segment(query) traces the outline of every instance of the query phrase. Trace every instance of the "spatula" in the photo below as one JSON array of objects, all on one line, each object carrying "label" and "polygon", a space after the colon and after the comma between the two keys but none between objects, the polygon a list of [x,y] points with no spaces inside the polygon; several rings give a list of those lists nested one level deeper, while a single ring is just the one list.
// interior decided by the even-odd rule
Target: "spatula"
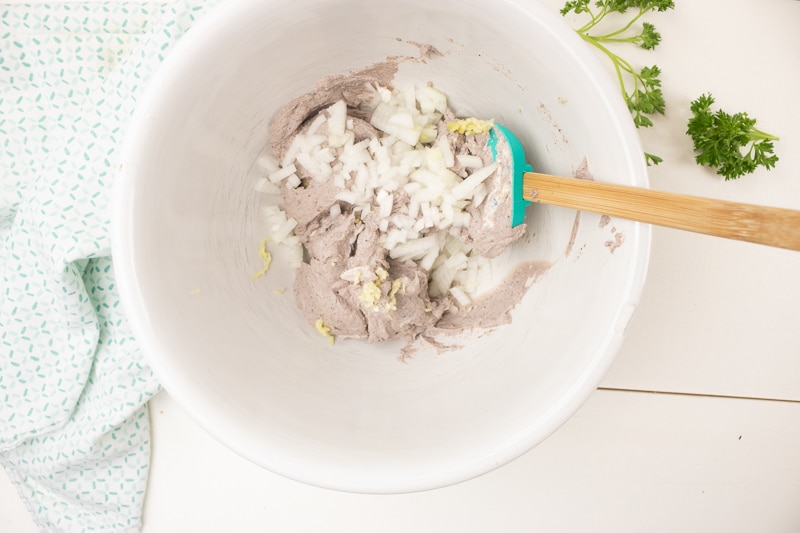
[{"label": "spatula", "polygon": [[534,172],[525,160],[524,149],[514,134],[506,127],[495,124],[491,131],[489,143],[496,158],[496,143],[506,141],[512,154],[514,183],[512,227],[524,222],[524,209],[533,202],[592,212],[671,228],[800,251],[800,211],[713,199],[580,179],[556,176]]}]

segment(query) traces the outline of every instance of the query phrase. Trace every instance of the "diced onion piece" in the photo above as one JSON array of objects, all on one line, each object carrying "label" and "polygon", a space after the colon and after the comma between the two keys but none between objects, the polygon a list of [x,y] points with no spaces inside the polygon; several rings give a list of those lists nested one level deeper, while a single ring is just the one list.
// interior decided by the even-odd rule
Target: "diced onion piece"
[{"label": "diced onion piece", "polygon": [[449,290],[450,294],[460,307],[464,307],[470,304],[472,301],[470,298],[462,288],[458,286],[452,286]]},{"label": "diced onion piece", "polygon": [[272,235],[273,240],[279,243],[283,242],[291,233],[294,229],[298,223],[296,219],[290,217],[273,232]]},{"label": "diced onion piece", "polygon": [[287,263],[290,268],[298,268],[303,262],[303,248],[299,241],[297,243],[292,245],[288,247],[288,251],[289,251]]},{"label": "diced onion piece", "polygon": [[386,129],[390,127],[391,122],[391,118],[394,112],[395,107],[388,102],[382,101],[374,110],[369,122],[375,127],[382,131],[389,133]]},{"label": "diced onion piece", "polygon": [[347,121],[347,107],[344,100],[340,100],[327,108],[328,116],[328,133],[335,135],[344,135]]},{"label": "diced onion piece", "polygon": [[332,169],[329,164],[314,157],[311,153],[305,152],[301,152],[296,155],[296,159],[311,175],[311,176],[315,181],[322,182],[326,181],[332,173]]},{"label": "diced onion piece", "polygon": [[424,144],[428,144],[434,141],[437,136],[437,130],[432,125],[421,127],[419,138],[419,143]]},{"label": "diced onion piece", "polygon": [[459,154],[454,157],[464,168],[469,169],[477,169],[483,167],[484,165],[483,159],[481,157],[474,155],[463,154]]},{"label": "diced onion piece", "polygon": [[263,154],[258,157],[256,161],[259,167],[266,171],[269,175],[270,174],[277,171],[280,167],[278,162],[276,158],[269,154]]},{"label": "diced onion piece", "polygon": [[269,179],[271,182],[276,184],[285,179],[296,172],[298,170],[294,164],[289,164],[289,165],[279,169],[269,174]]},{"label": "diced onion piece", "polygon": [[456,273],[466,267],[467,259],[464,254],[457,254],[450,257],[442,264],[433,270],[431,274],[430,294],[434,297],[445,295],[449,291]]},{"label": "diced onion piece", "polygon": [[411,200],[418,202],[421,204],[424,203],[430,204],[434,200],[441,197],[441,190],[438,190],[432,187],[424,187],[419,189],[410,195]]},{"label": "diced onion piece", "polygon": [[462,240],[450,236],[446,236],[445,241],[443,246],[443,250],[446,251],[449,256],[455,256],[459,254],[466,256],[470,249]]},{"label": "diced onion piece", "polygon": [[397,99],[401,106],[407,109],[412,109],[416,110],[416,104],[415,91],[413,87],[411,87],[404,90],[397,90]]},{"label": "diced onion piece", "polygon": [[391,100],[392,95],[391,91],[387,88],[381,86],[377,86],[377,91],[379,95],[382,102],[387,103]]},{"label": "diced onion piece", "polygon": [[496,162],[491,163],[491,164],[476,170],[461,182],[453,187],[451,191],[453,197],[457,200],[471,196],[475,190],[475,188],[490,176],[498,167],[498,163]]},{"label": "diced onion piece", "polygon": [[360,195],[356,192],[352,190],[345,190],[338,193],[337,192],[336,199],[354,205],[359,201]]},{"label": "diced onion piece", "polygon": [[419,104],[422,113],[432,113],[436,111],[443,114],[447,111],[447,100],[446,95],[434,87],[429,86],[417,87],[415,95],[416,99]]},{"label": "diced onion piece", "polygon": [[395,247],[401,244],[405,244],[407,237],[407,233],[403,230],[395,228],[390,230],[386,233],[386,237],[384,243],[384,248],[390,251],[390,256]]},{"label": "diced onion piece", "polygon": [[392,212],[393,204],[393,198],[390,194],[379,201],[379,217],[384,219],[390,216]]},{"label": "diced onion piece", "polygon": [[456,162],[455,156],[449,141],[447,137],[443,136],[436,144],[436,147],[441,151],[444,163],[447,168],[451,168],[455,166]]},{"label": "diced onion piece", "polygon": [[409,110],[405,110],[382,102],[376,107],[370,120],[371,124],[380,130],[396,137],[405,143],[413,147],[418,143],[421,129],[414,124],[413,116]]},{"label": "diced onion piece", "polygon": [[353,131],[345,131],[345,133],[340,135],[336,134],[328,134],[328,145],[333,148],[336,148],[353,144],[355,138]]},{"label": "diced onion piece", "polygon": [[338,159],[344,164],[345,168],[352,169],[372,161],[374,161],[368,150],[368,140],[363,140],[358,143],[346,146],[343,150]]},{"label": "diced onion piece", "polygon": [[394,113],[389,117],[389,123],[400,128],[407,129],[413,129],[415,126],[414,122],[414,118],[411,112],[407,110],[400,109],[396,109]]},{"label": "diced onion piece", "polygon": [[433,147],[432,147],[425,150],[425,166],[429,169],[433,171],[437,171],[441,169],[445,168],[444,154],[438,145]]},{"label": "diced onion piece", "polygon": [[477,291],[477,283],[479,267],[478,262],[475,256],[473,256],[468,258],[467,268],[458,273],[454,281],[458,283],[468,295],[474,295]]},{"label": "diced onion piece", "polygon": [[306,134],[305,136],[299,135],[299,138],[303,139],[303,143],[299,151],[306,152],[313,152],[315,148],[320,147],[323,143],[327,141],[327,137],[323,135],[319,134]]},{"label": "diced onion piece", "polygon": [[392,259],[409,260],[414,260],[423,258],[432,251],[439,252],[439,246],[436,238],[432,236],[427,236],[413,240],[409,240],[405,242],[397,244],[392,248],[389,255]]},{"label": "diced onion piece", "polygon": [[420,267],[427,271],[430,271],[434,263],[439,256],[440,252],[438,246],[428,251],[425,256],[420,259],[419,263],[418,263]]},{"label": "diced onion piece", "polygon": [[408,229],[412,228],[416,220],[410,216],[399,213],[391,216],[391,221],[397,228],[404,229]]},{"label": "diced onion piece", "polygon": [[285,181],[285,185],[287,189],[291,189],[296,188],[300,186],[302,182],[300,178],[295,174],[291,174]]},{"label": "diced onion piece", "polygon": [[472,205],[475,207],[479,207],[488,195],[488,190],[486,186],[482,183],[477,187],[473,193],[472,200]]},{"label": "diced onion piece", "polygon": [[258,192],[266,194],[280,194],[280,190],[279,186],[273,183],[266,178],[258,178],[255,183],[254,189]]},{"label": "diced onion piece", "polygon": [[332,163],[336,160],[336,156],[330,148],[326,147],[327,148],[321,148],[313,153],[314,158],[321,163],[328,164]]},{"label": "diced onion piece", "polygon": [[360,265],[346,270],[340,274],[340,279],[353,283],[358,283],[362,281],[369,281],[369,277],[374,277],[373,273],[369,267],[365,265]]},{"label": "diced onion piece", "polygon": [[304,136],[297,134],[292,140],[284,155],[283,159],[281,162],[281,167],[286,167],[293,163],[295,159],[297,153],[301,151],[304,148],[305,140]]},{"label": "diced onion piece", "polygon": [[407,212],[408,216],[414,219],[417,219],[419,212],[419,202],[412,198],[409,202],[407,208]]},{"label": "diced onion piece", "polygon": [[328,120],[323,114],[319,114],[312,122],[307,129],[306,134],[311,135],[315,134],[323,124]]}]

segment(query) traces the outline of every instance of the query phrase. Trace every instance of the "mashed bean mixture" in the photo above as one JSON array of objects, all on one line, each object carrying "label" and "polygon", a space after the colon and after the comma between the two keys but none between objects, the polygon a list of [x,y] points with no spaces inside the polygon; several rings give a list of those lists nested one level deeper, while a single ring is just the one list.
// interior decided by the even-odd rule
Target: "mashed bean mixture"
[{"label": "mashed bean mixture", "polygon": [[491,258],[497,257],[525,233],[525,225],[511,227],[511,193],[510,156],[506,143],[497,143],[494,155],[488,143],[492,122],[457,118],[448,106],[446,95],[430,84],[398,90],[390,86],[397,64],[390,60],[361,71],[323,79],[313,91],[288,103],[275,117],[270,125],[271,153],[260,160],[268,175],[258,189],[279,200],[265,208],[270,224],[272,241],[301,248],[304,258],[297,269],[294,292],[297,305],[309,323],[330,338],[358,338],[376,342],[398,338],[413,341],[421,337],[432,340],[438,333],[493,327],[510,321],[510,313],[532,281],[545,273],[550,264],[528,263],[518,266],[507,279],[487,292],[486,280],[491,278]]}]

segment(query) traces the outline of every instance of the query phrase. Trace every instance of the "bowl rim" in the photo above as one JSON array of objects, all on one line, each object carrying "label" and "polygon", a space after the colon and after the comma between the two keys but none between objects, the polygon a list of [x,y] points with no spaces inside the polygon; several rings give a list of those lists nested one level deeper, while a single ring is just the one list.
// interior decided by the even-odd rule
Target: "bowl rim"
[{"label": "bowl rim", "polygon": [[[411,478],[385,479],[323,478],[312,468],[277,457],[265,461],[263,455],[237,442],[235,429],[213,411],[191,381],[172,371],[167,358],[156,356],[165,350],[147,316],[147,306],[138,290],[137,271],[130,244],[133,229],[129,223],[133,209],[135,162],[144,152],[143,146],[147,135],[150,109],[157,109],[168,90],[180,77],[181,65],[195,62],[194,50],[213,35],[248,13],[252,5],[264,6],[262,0],[234,0],[215,6],[193,25],[187,33],[176,42],[145,87],[126,132],[121,151],[121,165],[113,186],[110,233],[113,265],[123,311],[145,359],[164,388],[196,423],[222,444],[252,462],[284,477],[319,487],[358,493],[391,494],[415,492],[448,486],[480,476],[512,461],[530,450],[556,431],[586,402],[610,367],[623,343],[628,323],[641,299],[649,265],[651,246],[651,226],[640,223],[633,223],[633,234],[628,240],[637,244],[623,300],[615,311],[614,322],[618,326],[599,342],[593,359],[571,386],[536,424],[519,430],[527,438],[504,444],[499,453],[481,457],[460,469]],[[632,124],[625,121],[629,114],[621,98],[613,98],[620,93],[598,59],[561,18],[537,1],[506,0],[531,17],[542,20],[553,39],[582,66],[609,107],[614,110],[615,128],[623,134],[631,174],[643,177],[642,187],[650,186],[639,137]]]}]

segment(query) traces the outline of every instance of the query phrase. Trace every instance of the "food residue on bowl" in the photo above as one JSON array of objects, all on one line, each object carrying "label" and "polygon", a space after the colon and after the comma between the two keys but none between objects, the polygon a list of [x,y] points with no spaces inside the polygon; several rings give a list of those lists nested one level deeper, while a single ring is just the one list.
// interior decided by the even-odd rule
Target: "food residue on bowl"
[{"label": "food residue on bowl", "polygon": [[262,240],[260,247],[259,256],[263,262],[261,269],[254,274],[253,275],[253,279],[257,279],[261,277],[266,274],[269,269],[271,265],[272,259],[272,255],[267,249],[267,243],[269,238]]}]

